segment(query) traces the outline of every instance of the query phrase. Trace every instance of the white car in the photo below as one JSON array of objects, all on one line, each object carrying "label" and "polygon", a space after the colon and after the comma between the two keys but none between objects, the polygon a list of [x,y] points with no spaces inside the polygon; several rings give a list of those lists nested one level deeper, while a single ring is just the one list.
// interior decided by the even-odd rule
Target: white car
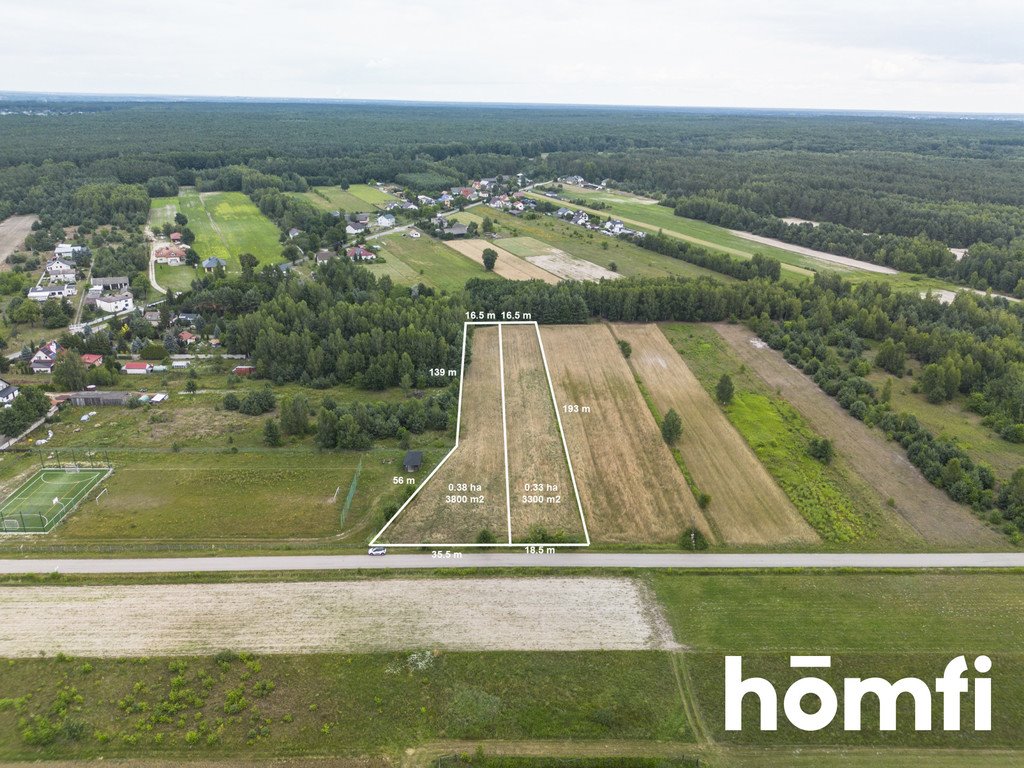
[{"label": "white car", "polygon": [[386,547],[375,546],[368,549],[368,555],[373,556],[381,556],[386,555],[387,551]]}]

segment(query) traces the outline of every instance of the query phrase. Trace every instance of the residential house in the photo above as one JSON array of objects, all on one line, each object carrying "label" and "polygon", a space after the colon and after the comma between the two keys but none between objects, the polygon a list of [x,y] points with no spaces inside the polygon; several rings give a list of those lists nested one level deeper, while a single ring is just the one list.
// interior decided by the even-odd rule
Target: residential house
[{"label": "residential house", "polygon": [[27,298],[41,303],[51,299],[62,299],[75,296],[77,292],[77,286],[73,283],[66,283],[55,285],[37,285],[31,288],[27,292]]},{"label": "residential house", "polygon": [[406,201],[401,206],[401,210],[412,211],[419,211],[419,206],[414,203]]},{"label": "residential house", "polygon": [[6,380],[0,379],[0,404],[3,404],[5,407],[12,403],[14,399],[18,396],[20,391],[18,387],[7,382]]},{"label": "residential house", "polygon": [[377,217],[376,222],[377,226],[382,227],[394,227],[396,223],[396,219],[394,215],[388,213],[382,214]]},{"label": "residential house", "polygon": [[151,310],[145,312],[143,316],[146,321],[150,323],[153,327],[157,327],[160,322],[160,312],[155,310]]},{"label": "residential house", "polygon": [[287,232],[289,239],[293,239],[298,236],[302,232],[298,228],[292,227]]},{"label": "residential house", "polygon": [[577,211],[572,218],[572,223],[579,226],[586,226],[589,221],[589,215],[584,211]]},{"label": "residential house", "polygon": [[425,195],[418,195],[417,200],[421,205],[426,206],[431,206],[437,204],[437,201],[430,197]]},{"label": "residential house", "polygon": [[561,207],[555,212],[555,216],[562,219],[569,218],[573,215],[573,211],[565,207]]},{"label": "residential house", "polygon": [[157,264],[165,264],[169,266],[179,266],[184,263],[187,251],[183,246],[175,245],[166,245],[156,249],[154,253],[154,262]]},{"label": "residential house", "polygon": [[290,262],[283,262],[276,265],[276,267],[281,273],[286,274],[292,270],[294,264]]},{"label": "residential house", "polygon": [[612,235],[616,236],[624,232],[625,227],[622,221],[612,219],[604,224],[603,229],[606,232]]},{"label": "residential house", "polygon": [[182,331],[177,334],[177,337],[180,342],[186,345],[191,345],[197,342],[199,337],[196,335],[188,331]]},{"label": "residential house", "polygon": [[134,301],[131,293],[118,293],[116,294],[108,294],[102,295],[96,298],[96,307],[101,311],[107,313],[116,313],[134,310]]},{"label": "residential house", "polygon": [[106,291],[122,291],[128,289],[130,284],[128,276],[116,276],[112,277],[94,277],[90,280],[93,287],[98,287]]},{"label": "residential house", "polygon": [[37,349],[30,361],[30,367],[33,373],[48,373],[52,371],[53,366],[62,350],[62,348],[55,339],[44,344]]},{"label": "residential house", "polygon": [[143,361],[131,361],[125,363],[123,366],[123,371],[129,375],[144,375],[152,372],[154,366],[150,363]]},{"label": "residential house", "polygon": [[322,249],[316,253],[314,259],[316,264],[322,264],[337,257],[337,255],[333,250]]},{"label": "residential house", "polygon": [[69,278],[73,283],[76,271],[76,267],[72,261],[62,258],[55,258],[47,263],[44,270],[46,275],[52,278],[62,279]]},{"label": "residential house", "polygon": [[182,312],[175,316],[172,320],[173,323],[186,327],[193,327],[198,320],[200,316],[198,313],[190,313]]},{"label": "residential house", "polygon": [[103,364],[104,356],[97,354],[81,354],[81,360],[86,367],[99,367]]},{"label": "residential house", "polygon": [[207,273],[211,273],[220,268],[226,268],[227,264],[225,260],[218,257],[210,257],[202,261],[202,267]]},{"label": "residential house", "polygon": [[373,251],[361,246],[347,248],[346,255],[353,261],[372,261],[376,260],[376,255]]},{"label": "residential house", "polygon": [[73,259],[88,250],[85,246],[65,244],[57,244],[54,250],[54,257],[61,260]]},{"label": "residential house", "polygon": [[346,233],[350,235],[357,235],[365,233],[367,226],[366,224],[358,222],[349,222],[346,226]]},{"label": "residential house", "polygon": [[437,198],[436,202],[445,206],[449,206],[454,199],[454,197],[448,193],[444,192]]},{"label": "residential house", "polygon": [[582,176],[576,175],[561,177],[557,180],[562,183],[577,186],[581,186],[585,183],[585,179]]}]

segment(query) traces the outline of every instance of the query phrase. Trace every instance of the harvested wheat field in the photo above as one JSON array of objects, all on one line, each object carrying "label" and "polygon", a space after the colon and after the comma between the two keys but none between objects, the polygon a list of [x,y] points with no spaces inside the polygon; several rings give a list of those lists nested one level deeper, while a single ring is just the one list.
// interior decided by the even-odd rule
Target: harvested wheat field
[{"label": "harvested wheat field", "polygon": [[545,372],[536,327],[532,325],[502,326],[503,340],[506,404],[508,423],[508,451],[513,541],[537,542],[543,539],[536,529],[542,527],[547,534],[557,534],[557,541],[584,542],[585,537]]},{"label": "harvested wheat field", "polygon": [[0,589],[0,658],[63,654],[91,657],[209,655],[227,648],[265,654],[378,652],[415,649],[551,651],[668,649],[678,647],[653,595],[639,581],[623,578],[579,577],[572,578],[400,579],[337,582],[16,587]]},{"label": "harvested wheat field", "polygon": [[619,279],[621,275],[591,262],[576,257],[532,237],[514,237],[500,240],[502,248],[563,279],[595,282],[604,279]]},{"label": "harvested wheat field", "polygon": [[6,264],[8,257],[16,251],[23,247],[26,236],[30,234],[32,225],[39,219],[34,215],[16,215],[0,221],[0,264]]},{"label": "harvested wheat field", "polygon": [[546,326],[541,331],[558,402],[589,407],[591,412],[563,413],[563,426],[593,542],[671,542],[677,540],[681,532],[694,524],[712,540],[716,540],[661,435],[610,330],[602,325],[580,326]]},{"label": "harvested wheat field", "polygon": [[614,325],[614,335],[633,346],[629,363],[642,380],[661,415],[674,408],[682,420],[683,432],[678,448],[697,486],[712,498],[705,512],[717,534],[727,543],[741,545],[818,542],[819,538],[767,472],[748,445],[733,427],[656,325]]},{"label": "harvested wheat field", "polygon": [[472,336],[472,356],[464,375],[460,437],[459,446],[437,473],[421,487],[417,495],[380,538],[381,543],[472,543],[485,528],[499,541],[507,540],[507,520],[498,340],[498,327],[477,327]]},{"label": "harvested wheat field", "polygon": [[776,389],[804,416],[817,432],[833,441],[837,451],[883,500],[893,499],[895,511],[928,543],[976,549],[1003,545],[1002,539],[982,523],[965,507],[954,502],[943,492],[930,484],[910,462],[899,445],[887,440],[883,434],[852,417],[832,398],[826,394],[807,376],[787,362],[780,353],[762,344],[755,346],[752,342],[758,341],[749,329],[739,325],[718,324],[714,327],[739,358],[771,387]]},{"label": "harvested wheat field", "polygon": [[556,284],[560,281],[558,277],[516,256],[488,241],[477,239],[443,241],[446,245],[479,264],[483,266],[483,250],[490,247],[499,254],[493,271],[500,276],[512,280],[530,280],[537,279],[552,284]]}]

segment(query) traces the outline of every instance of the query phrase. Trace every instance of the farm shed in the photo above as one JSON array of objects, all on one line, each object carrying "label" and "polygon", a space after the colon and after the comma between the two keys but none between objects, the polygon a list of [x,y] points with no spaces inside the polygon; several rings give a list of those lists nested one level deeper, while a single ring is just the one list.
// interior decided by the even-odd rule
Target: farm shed
[{"label": "farm shed", "polygon": [[404,470],[408,472],[414,472],[419,470],[422,464],[423,456],[422,451],[408,451],[405,456],[403,463]]}]

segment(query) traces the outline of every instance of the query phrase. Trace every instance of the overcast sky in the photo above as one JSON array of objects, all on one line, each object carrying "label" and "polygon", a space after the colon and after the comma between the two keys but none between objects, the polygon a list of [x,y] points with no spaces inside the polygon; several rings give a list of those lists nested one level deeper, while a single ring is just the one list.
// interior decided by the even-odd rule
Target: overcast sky
[{"label": "overcast sky", "polygon": [[499,0],[390,0],[378,3],[342,0],[177,0],[166,4],[119,0],[0,0],[0,90],[97,93],[751,107],[775,107],[1024,113],[1024,2],[1020,0],[757,0]]}]

